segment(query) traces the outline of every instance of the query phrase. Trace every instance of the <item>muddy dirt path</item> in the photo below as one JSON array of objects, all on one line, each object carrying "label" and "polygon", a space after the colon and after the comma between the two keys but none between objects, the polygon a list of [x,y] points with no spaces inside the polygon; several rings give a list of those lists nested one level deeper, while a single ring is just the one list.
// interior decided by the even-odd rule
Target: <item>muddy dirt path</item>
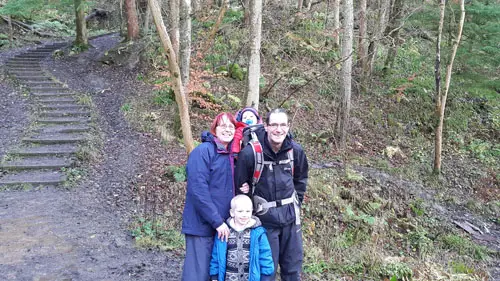
[{"label": "muddy dirt path", "polygon": [[[119,110],[126,96],[141,90],[148,90],[146,85],[141,85],[134,80],[136,73],[126,70],[122,73],[103,68],[95,59],[103,52],[119,42],[118,36],[105,36],[92,41],[94,48],[81,55],[56,61],[49,58],[43,64],[54,76],[74,90],[87,93],[99,93],[92,97],[96,107],[96,123],[100,130],[103,142],[101,161],[88,168],[88,177],[70,190],[47,188],[37,190],[0,192],[0,280],[117,280],[178,280],[181,269],[181,258],[170,253],[136,249],[128,230],[128,226],[135,211],[131,190],[136,177],[147,169],[148,156],[156,154],[169,154],[158,145],[158,141],[131,128]],[[9,112],[12,116],[3,123],[2,131],[8,128],[11,137],[21,137],[23,125],[29,115],[24,110],[30,101],[13,94],[15,88],[4,84],[0,88],[1,103],[6,105],[2,111]],[[8,150],[14,140],[2,146],[2,152]],[[13,111],[10,105],[24,102]],[[18,120],[23,121],[17,125]]]}]

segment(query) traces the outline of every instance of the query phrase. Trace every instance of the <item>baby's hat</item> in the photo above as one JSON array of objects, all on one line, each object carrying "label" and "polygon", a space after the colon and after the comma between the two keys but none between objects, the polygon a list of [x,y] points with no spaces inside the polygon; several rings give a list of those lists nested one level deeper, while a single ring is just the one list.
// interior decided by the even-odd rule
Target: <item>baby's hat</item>
[{"label": "baby's hat", "polygon": [[236,117],[236,121],[240,122],[242,121],[243,113],[249,111],[251,111],[256,117],[259,124],[261,119],[258,113],[254,108],[250,107],[246,107],[237,112]]}]

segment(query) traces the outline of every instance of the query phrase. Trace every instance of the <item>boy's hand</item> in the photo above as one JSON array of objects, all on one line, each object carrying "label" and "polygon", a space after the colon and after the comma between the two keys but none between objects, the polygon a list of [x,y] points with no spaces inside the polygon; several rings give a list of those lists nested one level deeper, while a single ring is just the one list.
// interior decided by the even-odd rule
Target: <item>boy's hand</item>
[{"label": "boy's hand", "polygon": [[217,226],[216,232],[217,230],[217,235],[220,240],[223,241],[227,242],[228,240],[229,235],[230,231],[226,223],[223,223],[223,224],[218,227]]},{"label": "boy's hand", "polygon": [[245,182],[240,188],[240,191],[243,193],[249,193],[250,188],[248,183]]}]

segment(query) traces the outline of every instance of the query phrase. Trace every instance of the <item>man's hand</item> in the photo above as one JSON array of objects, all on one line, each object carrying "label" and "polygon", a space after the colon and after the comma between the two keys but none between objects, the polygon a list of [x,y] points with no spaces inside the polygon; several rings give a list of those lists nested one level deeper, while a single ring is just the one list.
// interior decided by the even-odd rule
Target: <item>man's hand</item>
[{"label": "man's hand", "polygon": [[229,228],[226,224],[227,223],[223,223],[223,224],[216,228],[218,238],[222,241],[228,241],[229,233],[230,233]]},{"label": "man's hand", "polygon": [[240,190],[241,192],[247,194],[245,193],[249,193],[250,188],[249,184],[245,182],[240,188]]}]

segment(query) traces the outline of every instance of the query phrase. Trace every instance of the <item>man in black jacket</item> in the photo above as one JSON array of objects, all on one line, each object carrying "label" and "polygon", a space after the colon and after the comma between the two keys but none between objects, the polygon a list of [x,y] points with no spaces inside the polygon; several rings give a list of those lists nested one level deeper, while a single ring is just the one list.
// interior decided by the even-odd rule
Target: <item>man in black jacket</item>
[{"label": "man in black jacket", "polygon": [[[266,229],[272,252],[275,269],[280,265],[282,281],[295,281],[300,279],[303,257],[302,234],[300,226],[300,208],[306,189],[308,174],[308,162],[302,147],[293,141],[288,134],[289,126],[287,113],[282,109],[274,109],[267,116],[264,126],[264,130],[257,130],[255,134],[259,141],[247,146],[241,150],[235,170],[235,186],[240,187],[236,192],[249,194],[253,198],[256,214]],[[259,169],[257,163],[263,163]],[[274,273],[271,280],[275,280]]]}]

